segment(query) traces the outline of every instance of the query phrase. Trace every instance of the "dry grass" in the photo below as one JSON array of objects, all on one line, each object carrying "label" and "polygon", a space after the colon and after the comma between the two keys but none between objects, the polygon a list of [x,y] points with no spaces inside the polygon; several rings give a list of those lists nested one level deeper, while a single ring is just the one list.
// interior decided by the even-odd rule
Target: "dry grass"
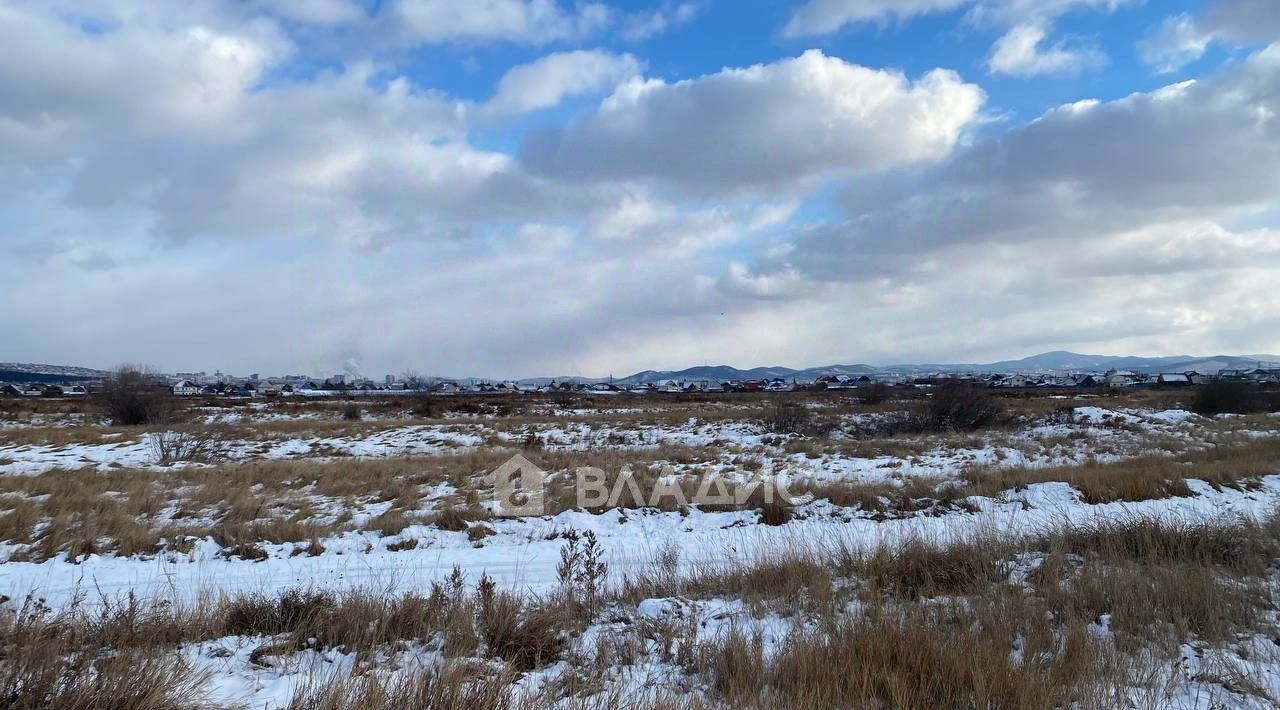
[{"label": "dry grass", "polygon": [[[841,613],[847,602],[806,606],[818,622],[798,627],[766,655],[760,638],[737,628],[685,655],[685,668],[708,679],[716,695],[735,707],[782,708],[895,707],[1110,707],[1122,702],[1121,691],[1171,671],[1180,644],[1192,640],[1221,646],[1244,634],[1266,630],[1271,601],[1264,581],[1280,550],[1276,519],[1261,522],[1187,524],[1149,519],[1134,519],[1101,525],[1052,531],[1026,542],[975,540],[938,544],[914,540],[864,553],[840,549],[811,553],[797,552],[759,564],[753,561],[730,576],[722,572],[682,583],[680,593],[715,596],[735,587],[744,598],[761,594],[779,601],[823,587],[862,598],[860,613]],[[1024,585],[1010,583],[1010,571],[1032,558],[1038,562]],[[808,582],[790,587],[777,581],[785,577]],[[1256,685],[1253,692],[1263,700],[1272,700]],[[1099,635],[1100,623],[1114,635]]]},{"label": "dry grass", "polygon": [[[100,644],[93,624],[69,624],[65,617],[57,617],[39,603],[29,602],[16,612],[0,615],[0,706],[17,709],[58,708],[136,708],[140,710],[175,710],[197,706],[204,698],[204,686],[207,676],[191,668],[181,657],[158,644],[127,644],[117,630],[111,645]],[[107,615],[96,620],[125,621],[120,617]]]},{"label": "dry grass", "polygon": [[1065,482],[1079,490],[1084,501],[1092,504],[1125,501],[1131,502],[1172,497],[1188,497],[1192,495],[1186,479],[1202,480],[1218,488],[1250,489],[1257,486],[1262,476],[1280,472],[1280,439],[1260,438],[1242,444],[1218,445],[1173,456],[1151,455],[1115,462],[1102,463],[1092,462],[1077,466],[1034,468],[987,468],[971,469],[965,473],[970,495],[995,496],[1010,489],[1022,489],[1034,483]]},{"label": "dry grass", "polygon": [[[8,707],[118,707],[106,698],[130,700],[129,707],[185,707],[196,703],[202,679],[178,662],[177,645],[237,636],[269,639],[250,657],[287,656],[306,649],[339,649],[358,656],[352,675],[314,676],[294,697],[293,707],[538,707],[564,700],[564,707],[624,707],[623,699],[610,692],[610,669],[643,662],[650,652],[706,681],[707,697],[681,702],[655,694],[652,707],[838,708],[838,707],[1114,707],[1120,691],[1171,669],[1180,643],[1224,646],[1242,634],[1265,630],[1271,602],[1266,583],[1280,553],[1280,520],[1186,523],[1144,517],[1048,531],[1024,540],[979,537],[945,543],[906,538],[870,550],[835,544],[816,547],[784,546],[759,555],[679,571],[679,554],[674,548],[656,555],[652,568],[614,589],[602,589],[600,604],[583,605],[578,586],[567,586],[541,600],[497,590],[487,578],[472,588],[459,572],[421,594],[341,593],[300,590],[206,601],[193,606],[135,601],[107,605],[100,612],[76,609],[53,615],[31,601],[20,614],[0,618],[0,689]],[[798,624],[767,653],[763,639],[746,627],[699,639],[695,620],[667,624],[615,622],[626,618],[628,606],[648,597],[741,598],[752,608],[793,609]],[[445,664],[389,676],[376,661],[411,641],[442,652]],[[535,698],[523,698],[511,688],[519,673],[545,668],[564,659],[563,676]],[[571,642],[591,622],[609,621],[613,636],[597,636],[592,649]],[[565,585],[578,585],[588,565],[571,553],[562,577]]]},{"label": "dry grass", "polygon": [[298,690],[289,706],[290,710],[347,710],[354,707],[363,710],[401,710],[407,708],[465,708],[469,710],[506,710],[514,706],[510,686],[518,678],[515,674],[484,667],[478,664],[452,663],[441,669],[423,670],[387,679],[376,674],[339,676],[327,679],[318,679]]},{"label": "dry grass", "polygon": [[1081,628],[1064,629],[1065,643],[1024,649],[1032,663],[1017,662],[1010,652],[1015,638],[1008,614],[1017,612],[994,600],[974,610],[951,605],[874,609],[861,616],[825,617],[816,629],[797,630],[783,640],[773,656],[766,657],[759,639],[735,632],[702,648],[691,668],[711,678],[715,692],[736,707],[794,708],[892,707],[897,708],[1053,708],[1078,704],[1085,707],[1105,707],[1114,699],[1108,692],[1106,654]]}]

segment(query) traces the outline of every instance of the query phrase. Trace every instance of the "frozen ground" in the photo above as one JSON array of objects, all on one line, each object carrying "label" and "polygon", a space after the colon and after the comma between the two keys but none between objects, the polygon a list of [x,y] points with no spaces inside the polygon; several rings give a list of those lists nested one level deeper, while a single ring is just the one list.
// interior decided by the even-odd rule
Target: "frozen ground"
[{"label": "frozen ground", "polygon": [[[106,551],[28,559],[20,542],[0,542],[0,590],[13,601],[36,597],[54,609],[133,598],[182,602],[249,593],[275,594],[298,588],[395,594],[424,589],[458,569],[472,581],[486,574],[502,587],[537,596],[555,589],[565,531],[592,532],[599,539],[613,583],[641,575],[668,548],[679,549],[681,570],[760,558],[773,551],[842,546],[868,549],[907,540],[961,540],[984,534],[1010,539],[1095,520],[1129,520],[1141,515],[1186,521],[1262,518],[1280,509],[1280,475],[1261,475],[1253,486],[1214,487],[1187,474],[1190,496],[1089,505],[1068,482],[1043,482],[991,496],[963,496],[947,505],[883,515],[821,499],[799,506],[785,526],[762,525],[760,511],[617,509],[598,514],[569,510],[553,516],[485,521],[489,534],[476,540],[465,530],[445,530],[425,519],[416,519],[393,535],[362,526],[393,506],[376,498],[311,496],[317,516],[351,513],[352,527],[315,540],[261,541],[262,560],[232,556],[210,536],[183,549],[125,556]],[[904,488],[922,480],[934,487],[963,483],[965,472],[984,469],[1060,467],[1193,451],[1226,442],[1271,438],[1280,426],[1275,418],[1206,419],[1184,411],[1078,406],[1068,419],[1029,417],[1012,430],[957,436],[923,436],[870,441],[837,434],[819,444],[801,436],[772,433],[750,416],[697,416],[661,422],[661,410],[643,407],[598,411],[557,408],[511,423],[484,416],[457,416],[426,424],[372,417],[344,432],[325,414],[252,410],[207,414],[205,423],[224,427],[219,438],[224,467],[266,460],[300,460],[340,466],[343,460],[453,457],[537,441],[528,458],[608,453],[618,460],[646,452],[646,464],[666,464],[677,477],[747,465],[813,481]],[[318,672],[340,672],[356,661],[335,649],[309,651],[267,668],[247,657],[264,639],[233,637],[193,644],[184,651],[196,665],[213,673],[212,695],[261,707],[284,705],[299,683]],[[34,476],[57,470],[110,477],[124,470],[151,470],[158,478],[183,470],[184,465],[158,466],[147,435],[111,432],[88,441],[35,442],[16,438],[0,446],[0,476]],[[1169,693],[1175,707],[1249,706],[1249,698],[1203,680],[1204,651],[1188,645],[1182,665],[1187,670]],[[738,600],[653,599],[633,609],[641,617],[663,616],[684,605],[703,605],[696,615],[716,620],[704,632],[735,619],[778,637],[783,620],[745,613]],[[418,491],[423,511],[466,494],[466,482],[443,480]],[[644,687],[645,673],[666,678],[678,673],[657,660],[622,671],[616,682]],[[5,431],[84,428],[84,424],[43,417],[3,424]],[[438,661],[438,648],[399,649],[401,668],[428,667]],[[1271,697],[1280,697],[1276,667],[1253,669],[1270,681]],[[840,413],[847,430],[877,413]],[[551,669],[528,675],[521,683],[535,686]],[[700,460],[683,460],[671,452],[701,451]],[[319,542],[322,553],[297,554]]]}]

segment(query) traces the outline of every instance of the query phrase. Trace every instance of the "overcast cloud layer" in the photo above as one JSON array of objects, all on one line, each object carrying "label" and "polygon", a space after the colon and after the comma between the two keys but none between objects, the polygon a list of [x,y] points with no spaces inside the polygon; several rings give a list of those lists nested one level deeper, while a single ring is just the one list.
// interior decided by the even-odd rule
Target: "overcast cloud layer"
[{"label": "overcast cloud layer", "polygon": [[[171,370],[328,374],[352,363],[370,375],[409,369],[460,376],[601,375],[720,362],[741,365],[1001,359],[1058,348],[1121,354],[1280,352],[1280,43],[1280,4],[1263,0],[1145,3],[1135,0],[815,0],[752,9],[721,1],[665,2],[237,0],[0,1],[0,360],[105,366],[137,360]],[[1090,29],[1124,19],[1125,35]]]}]

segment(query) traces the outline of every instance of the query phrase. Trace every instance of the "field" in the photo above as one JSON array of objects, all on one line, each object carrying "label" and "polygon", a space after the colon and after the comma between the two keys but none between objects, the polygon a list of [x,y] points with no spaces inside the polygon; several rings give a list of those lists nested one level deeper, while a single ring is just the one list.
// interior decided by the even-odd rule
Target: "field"
[{"label": "field", "polygon": [[[973,393],[939,417],[941,393],[897,389],[875,399],[852,392],[646,396],[403,397],[374,400],[191,400],[178,424],[162,427],[103,426],[91,402],[0,400],[0,705],[8,707],[657,707],[1003,707],[1266,708],[1280,703],[1280,414],[1199,416],[1189,412],[1191,391]],[[490,474],[517,454],[547,473],[541,516],[500,517]],[[594,468],[615,499],[582,506],[577,473]],[[712,503],[695,495],[710,476],[732,495]]]}]

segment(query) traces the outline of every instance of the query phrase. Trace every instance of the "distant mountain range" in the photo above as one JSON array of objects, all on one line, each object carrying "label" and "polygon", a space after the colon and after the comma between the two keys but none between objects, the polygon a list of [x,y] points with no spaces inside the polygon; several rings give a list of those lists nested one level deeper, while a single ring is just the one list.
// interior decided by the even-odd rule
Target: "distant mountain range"
[{"label": "distant mountain range", "polygon": [[851,365],[835,365],[798,370],[784,367],[763,367],[741,370],[728,365],[695,367],[676,371],[643,371],[619,380],[622,384],[639,384],[677,380],[753,380],[779,378],[790,380],[812,380],[820,376],[845,374],[855,376],[890,373],[961,372],[978,372],[1001,373],[1049,371],[1056,372],[1083,372],[1115,370],[1129,370],[1137,372],[1184,372],[1193,370],[1205,374],[1212,374],[1224,369],[1242,369],[1258,367],[1280,367],[1280,356],[1272,355],[1231,356],[1223,355],[1205,357],[1187,356],[1148,357],[1087,355],[1064,351],[1054,351],[1016,360],[1009,360],[990,363],[933,363],[875,366],[863,364]]},{"label": "distant mountain range", "polygon": [[[945,364],[941,363],[903,364],[876,366],[866,364],[834,365],[802,369],[783,367],[759,367],[742,370],[728,365],[702,366],[667,371],[645,370],[613,381],[620,384],[643,384],[679,380],[763,380],[776,378],[807,381],[826,375],[846,375],[855,376],[894,373],[910,374],[934,372],[984,372],[988,373],[1075,372],[1107,371],[1113,369],[1140,372],[1184,372],[1193,370],[1205,374],[1212,374],[1224,369],[1245,369],[1259,367],[1280,368],[1280,355],[1255,355],[1241,356],[1221,355],[1202,357],[1184,355],[1159,357],[1088,355],[1064,351],[1053,351],[1017,360],[1008,360],[991,363]],[[0,363],[0,382],[44,382],[100,378],[105,375],[104,371],[80,367],[40,364]],[[609,378],[559,377],[526,378],[522,383],[544,384],[553,380],[560,381],[601,382]]]},{"label": "distant mountain range", "polygon": [[102,378],[107,372],[81,367],[41,364],[15,363],[0,363],[0,382],[54,382],[71,381]]},{"label": "distant mountain range", "polygon": [[746,370],[741,370],[728,365],[708,366],[699,366],[677,371],[660,371],[648,370],[634,374],[616,381],[625,384],[643,384],[673,380],[700,380],[704,379],[720,381],[733,380],[762,380],[778,378],[786,379],[811,380],[823,375],[834,375],[843,374],[855,376],[874,374],[882,370],[869,365],[858,364],[856,365],[836,365],[800,370],[784,367],[759,367]]}]

